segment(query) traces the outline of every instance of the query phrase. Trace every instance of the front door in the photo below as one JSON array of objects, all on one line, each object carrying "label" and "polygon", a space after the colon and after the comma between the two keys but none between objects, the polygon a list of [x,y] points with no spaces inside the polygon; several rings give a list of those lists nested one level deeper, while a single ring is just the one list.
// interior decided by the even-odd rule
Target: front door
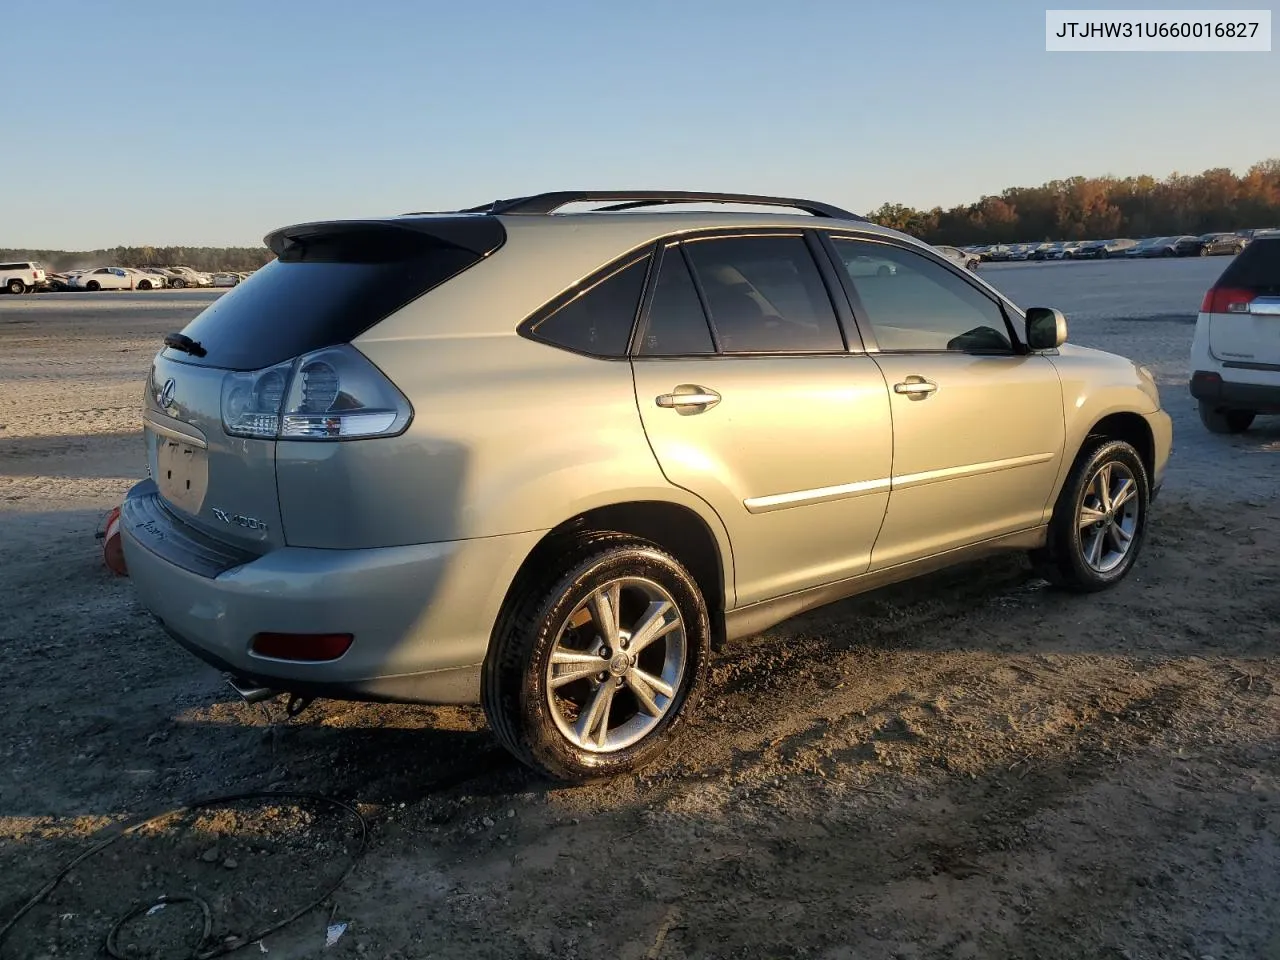
[{"label": "front door", "polygon": [[1021,352],[1000,303],[956,271],[906,247],[872,241],[835,238],[834,245],[856,291],[855,308],[878,348],[874,356],[888,383],[894,430],[894,453],[890,501],[870,569],[880,569],[1037,526],[1043,522],[1063,455],[1065,434],[1062,388],[1056,371],[1048,357]]},{"label": "front door", "polygon": [[892,449],[889,401],[884,378],[872,358],[847,351],[830,297],[804,236],[797,232],[690,240],[664,248],[654,293],[638,331],[632,355],[637,401],[648,439],[667,479],[703,498],[721,516],[732,542],[737,606],[865,573],[888,500]]}]

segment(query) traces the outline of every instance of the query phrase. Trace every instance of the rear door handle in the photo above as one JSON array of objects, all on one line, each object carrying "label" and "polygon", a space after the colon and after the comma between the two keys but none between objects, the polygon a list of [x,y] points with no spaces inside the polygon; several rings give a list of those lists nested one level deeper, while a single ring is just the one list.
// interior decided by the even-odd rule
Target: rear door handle
[{"label": "rear door handle", "polygon": [[673,392],[656,396],[655,401],[658,407],[675,409],[688,408],[699,408],[697,412],[708,409],[721,401],[721,395],[712,389],[693,384],[682,384],[674,388]]},{"label": "rear door handle", "polygon": [[919,376],[913,375],[907,377],[904,382],[896,383],[893,388],[895,393],[908,396],[911,400],[923,400],[937,391],[937,384]]}]

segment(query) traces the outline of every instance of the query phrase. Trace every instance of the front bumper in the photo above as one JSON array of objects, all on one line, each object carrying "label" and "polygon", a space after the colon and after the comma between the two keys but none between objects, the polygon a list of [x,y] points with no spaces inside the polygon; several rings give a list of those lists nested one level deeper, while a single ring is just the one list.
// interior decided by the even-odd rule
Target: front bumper
[{"label": "front bumper", "polygon": [[[248,682],[278,690],[345,699],[432,703],[473,703],[478,701],[481,666],[506,589],[541,534],[535,533],[378,549],[336,550],[284,547],[216,572],[160,553],[155,514],[129,502],[155,498],[155,484],[146,480],[128,493],[122,512],[123,545],[130,576],[142,603],[181,645],[210,664]],[[261,631],[302,634],[351,633],[356,638],[342,658],[323,662],[295,662],[262,657],[250,651],[252,637]],[[184,537],[181,521],[170,517],[162,532]]]},{"label": "front bumper", "polygon": [[1172,418],[1165,410],[1160,409],[1144,416],[1151,431],[1153,443],[1153,454],[1152,475],[1150,479],[1152,501],[1156,498],[1163,484],[1172,448],[1173,434]]}]

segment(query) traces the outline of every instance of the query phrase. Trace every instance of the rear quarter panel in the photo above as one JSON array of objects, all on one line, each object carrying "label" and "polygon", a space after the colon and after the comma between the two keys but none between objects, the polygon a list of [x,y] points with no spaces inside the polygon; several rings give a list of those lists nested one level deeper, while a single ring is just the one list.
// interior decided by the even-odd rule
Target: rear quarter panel
[{"label": "rear quarter panel", "polygon": [[586,510],[617,503],[657,500],[688,507],[700,516],[717,537],[726,571],[731,570],[728,537],[716,514],[702,501],[667,482],[659,469],[639,420],[629,362],[588,358],[529,341],[513,334],[477,337],[426,337],[357,343],[360,349],[396,383],[414,405],[414,417],[400,437],[330,444],[278,443],[277,468],[283,527],[290,545],[349,549],[426,543],[548,530]]}]

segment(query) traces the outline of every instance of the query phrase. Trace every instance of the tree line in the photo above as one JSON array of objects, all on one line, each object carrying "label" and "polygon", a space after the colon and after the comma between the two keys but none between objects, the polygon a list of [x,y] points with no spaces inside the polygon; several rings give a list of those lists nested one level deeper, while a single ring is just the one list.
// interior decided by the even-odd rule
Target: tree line
[{"label": "tree line", "polygon": [[1280,226],[1280,157],[1256,163],[1239,177],[1228,168],[1210,169],[1196,175],[1174,174],[1160,181],[1151,176],[1079,178],[1050,181],[1038,187],[1010,187],[997,196],[985,196],[973,203],[945,209],[918,210],[899,204],[885,204],[868,215],[871,220],[935,244],[955,244],[1127,238],[1198,234]]},{"label": "tree line", "polygon": [[[1072,178],[1048,182],[1038,187],[1010,187],[997,196],[985,196],[973,203],[945,209],[918,210],[901,204],[886,203],[868,215],[872,221],[908,233],[930,243],[961,244],[1177,235],[1280,226],[1280,157],[1256,163],[1239,177],[1228,168],[1210,169],[1196,175],[1174,174],[1160,181],[1151,176]],[[0,260],[37,260],[53,272],[96,266],[186,265],[203,272],[256,270],[274,256],[266,247],[160,247],[142,246],[79,251],[0,249]]]},{"label": "tree line", "polygon": [[47,271],[56,272],[102,266],[136,267],[185,265],[202,272],[235,271],[250,271],[261,267],[274,257],[267,247],[194,247],[172,246],[160,247],[142,246],[138,247],[118,247],[86,251],[0,249],[0,261],[33,260],[42,264]]}]

